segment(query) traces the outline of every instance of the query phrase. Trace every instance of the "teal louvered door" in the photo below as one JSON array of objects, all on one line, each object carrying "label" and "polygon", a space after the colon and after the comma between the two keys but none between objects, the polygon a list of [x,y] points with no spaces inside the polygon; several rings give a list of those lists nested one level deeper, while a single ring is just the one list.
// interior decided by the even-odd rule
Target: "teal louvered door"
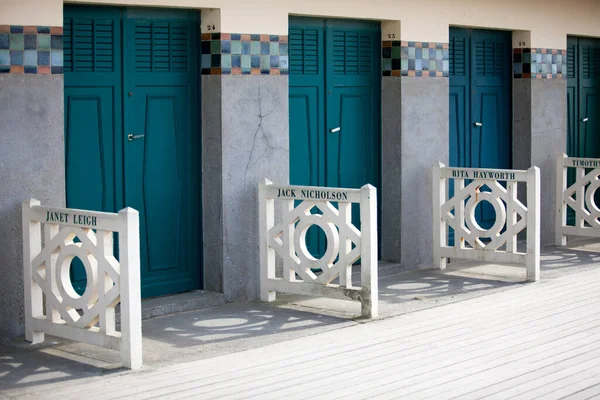
[{"label": "teal louvered door", "polygon": [[567,75],[568,132],[567,151],[569,156],[578,157],[591,157],[596,158],[600,157],[600,105],[598,98],[600,87],[600,78],[599,74],[600,64],[600,40],[587,38],[568,37],[567,54]]},{"label": "teal louvered door", "polygon": [[[197,13],[184,11],[82,7],[69,6],[64,9],[65,126],[67,206],[71,207],[114,212],[124,207],[133,207],[140,212],[142,296],[149,297],[201,288],[199,169],[198,97],[199,93],[197,55],[199,26]],[[80,291],[85,287],[85,274],[75,260],[72,269],[74,285]]]},{"label": "teal louvered door", "polygon": [[124,131],[127,136],[124,155],[125,171],[125,203],[140,211],[142,279],[142,292],[145,297],[197,289],[200,281],[200,223],[199,173],[198,94],[198,14],[181,11],[127,9],[124,20],[124,36],[131,39],[124,44],[124,87],[126,94],[124,98]]},{"label": "teal louvered door", "polygon": [[[600,104],[599,100],[600,84],[600,40],[596,39],[575,37],[569,36],[567,42],[567,99],[568,115],[567,154],[572,157],[600,158]],[[569,209],[567,219],[569,225],[575,225],[575,216],[573,210]],[[575,180],[575,171],[569,171],[568,181],[571,185]],[[595,202],[600,205],[600,193],[598,190],[595,195]]]},{"label": "teal louvered door", "polygon": [[[289,93],[290,137],[290,184],[336,187],[358,188],[368,183],[378,187],[380,174],[380,78],[380,24],[357,21],[329,20],[302,18],[291,18],[289,25],[290,86]],[[308,232],[308,248],[318,258],[325,251],[325,241],[317,227]],[[359,220],[355,210],[354,221]]]},{"label": "teal louvered door", "polygon": [[[512,117],[510,100],[511,96],[511,32],[455,28],[450,28],[449,60],[450,72],[450,113],[449,117],[450,129],[449,158],[451,166],[475,168],[511,168],[511,125]],[[476,211],[479,224],[485,229],[490,228],[496,218],[492,205],[483,201]],[[490,190],[485,187],[481,190]]]}]

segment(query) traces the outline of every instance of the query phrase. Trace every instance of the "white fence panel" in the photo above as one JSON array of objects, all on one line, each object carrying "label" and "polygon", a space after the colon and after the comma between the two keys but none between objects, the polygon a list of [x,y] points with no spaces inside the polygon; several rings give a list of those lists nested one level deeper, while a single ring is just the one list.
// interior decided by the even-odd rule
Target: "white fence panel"
[{"label": "white fence panel", "polygon": [[[575,158],[569,157],[565,154],[559,154],[557,162],[557,186],[556,243],[557,247],[567,245],[567,235],[594,237],[600,237],[600,207],[595,201],[595,194],[600,186],[600,159],[584,158]],[[569,207],[573,212],[576,221],[573,226],[567,224],[567,214]],[[569,169],[575,170],[575,182],[569,186],[567,179]]]},{"label": "white fence panel", "polygon": [[[362,317],[375,318],[378,314],[377,208],[376,189],[368,184],[359,189],[346,189],[293,186],[275,186],[266,178],[259,186],[259,197],[261,284],[261,300],[274,301],[276,292],[320,296],[361,301]],[[308,229],[314,225],[320,227],[327,237],[326,251],[320,259],[315,259],[307,248],[306,237]],[[359,258],[361,263],[360,287],[352,285],[352,266]],[[352,202],[360,204],[360,231],[352,222]],[[282,209],[281,222],[275,224],[275,200],[281,201]],[[276,255],[281,258],[283,265],[283,277],[276,277]],[[311,210],[316,207],[323,214],[313,214]],[[311,269],[320,269],[322,273],[315,273]],[[331,283],[337,278],[339,283]],[[294,205],[299,199],[301,204]]]},{"label": "white fence panel", "polygon": [[[41,206],[39,201],[32,199],[23,203],[23,245],[26,339],[34,344],[44,341],[44,333],[120,351],[123,364],[126,368],[139,369],[142,365],[139,218],[138,212],[130,208],[123,209],[117,214]],[[85,268],[87,283],[83,295],[76,294],[70,279],[70,264],[75,257],[80,259]],[[113,255],[113,232],[118,233],[119,261]],[[115,307],[121,303],[120,331],[116,330]]]},{"label": "white fence panel", "polygon": [[[440,269],[445,269],[447,258],[518,264],[526,266],[527,281],[539,281],[540,259],[540,173],[538,167],[533,167],[526,171],[465,168],[452,168],[440,163],[433,166],[433,235],[434,261]],[[494,224],[488,229],[483,229],[476,220],[476,206],[485,200],[494,207],[496,218]],[[518,182],[526,183],[527,207],[520,202],[517,197]],[[517,235],[526,228],[526,253],[519,252],[517,246]],[[451,178],[454,182],[454,194],[452,198],[447,198],[447,187]],[[454,229],[454,242],[451,247],[448,243],[449,228]],[[481,191],[482,186],[487,186],[490,191]],[[505,188],[500,182],[506,182]],[[466,186],[466,180],[471,181]]]}]

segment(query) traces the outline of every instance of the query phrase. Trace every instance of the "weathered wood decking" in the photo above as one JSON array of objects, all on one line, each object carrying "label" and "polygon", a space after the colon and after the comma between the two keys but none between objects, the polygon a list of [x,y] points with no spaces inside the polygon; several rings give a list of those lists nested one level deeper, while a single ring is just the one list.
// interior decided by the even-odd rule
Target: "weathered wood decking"
[{"label": "weathered wood decking", "polygon": [[600,269],[571,275],[494,294],[379,321],[327,332],[265,347],[146,372],[111,377],[67,387],[59,391],[43,394],[43,398],[121,398],[130,400],[156,398],[181,399],[287,399],[436,398],[557,399],[566,397],[574,399],[600,398]]}]

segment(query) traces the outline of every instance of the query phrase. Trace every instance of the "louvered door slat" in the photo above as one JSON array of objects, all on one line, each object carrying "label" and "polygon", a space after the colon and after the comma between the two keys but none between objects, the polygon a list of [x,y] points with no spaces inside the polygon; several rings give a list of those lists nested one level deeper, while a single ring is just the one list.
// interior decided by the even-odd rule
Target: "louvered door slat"
[{"label": "louvered door slat", "polygon": [[187,72],[189,61],[188,55],[189,37],[189,27],[185,24],[174,22],[149,22],[141,21],[136,23],[134,32],[135,66],[136,72]]},{"label": "louvered door slat", "polygon": [[64,68],[65,72],[114,72],[114,25],[113,20],[75,18],[64,18]]}]

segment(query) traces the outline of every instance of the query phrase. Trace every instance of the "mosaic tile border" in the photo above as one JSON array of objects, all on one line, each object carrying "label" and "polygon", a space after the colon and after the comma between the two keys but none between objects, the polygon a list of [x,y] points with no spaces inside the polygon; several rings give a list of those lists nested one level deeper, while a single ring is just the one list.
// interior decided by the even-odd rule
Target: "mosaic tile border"
[{"label": "mosaic tile border", "polygon": [[539,48],[513,48],[513,68],[514,78],[519,79],[561,79],[567,77],[567,50]]},{"label": "mosaic tile border", "polygon": [[382,76],[386,76],[433,77],[449,77],[449,43],[423,42],[400,41],[382,41]]},{"label": "mosaic tile border", "polygon": [[201,75],[289,75],[288,36],[284,35],[249,34],[223,33],[202,33],[201,38]]},{"label": "mosaic tile border", "polygon": [[0,25],[0,73],[23,74],[63,74],[63,27],[6,25]]}]

